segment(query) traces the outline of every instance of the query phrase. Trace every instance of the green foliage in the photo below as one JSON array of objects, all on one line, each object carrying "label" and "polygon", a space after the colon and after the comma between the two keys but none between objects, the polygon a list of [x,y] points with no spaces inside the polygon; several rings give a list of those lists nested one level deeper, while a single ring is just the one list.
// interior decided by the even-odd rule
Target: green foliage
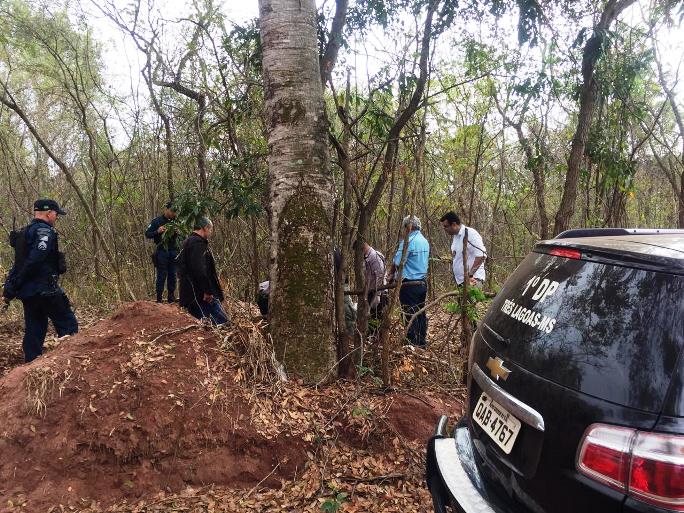
[{"label": "green foliage", "polygon": [[351,413],[352,417],[357,417],[368,418],[372,417],[373,413],[373,411],[369,408],[365,406],[356,406],[352,409]]},{"label": "green foliage", "polygon": [[507,0],[491,0],[491,12],[498,17],[503,15],[504,13],[517,7],[519,13],[518,24],[518,40],[520,45],[527,43],[531,45],[536,45],[539,33],[539,22],[542,16],[542,8],[540,4],[537,0],[517,0],[513,1]]},{"label": "green foliage", "polygon": [[[359,378],[370,377],[373,382],[376,386],[382,385],[382,379],[375,375],[375,373],[373,369],[369,367],[361,365],[357,365],[357,374]],[[373,326],[378,327],[380,322],[376,319],[369,319],[369,326]]]},{"label": "green foliage", "polygon": [[232,161],[227,165],[220,165],[220,172],[212,176],[206,190],[202,191],[193,183],[185,183],[180,189],[181,191],[174,200],[174,206],[177,210],[177,219],[173,224],[179,233],[186,234],[190,232],[195,222],[203,216],[222,215],[227,218],[234,218],[238,216],[249,217],[258,215],[262,213],[261,197],[264,193],[265,183],[265,178],[259,175],[239,177],[237,172],[240,168],[239,161]]},{"label": "green foliage", "polygon": [[335,513],[339,511],[342,511],[344,503],[349,501],[348,494],[343,492],[339,492],[341,493],[337,493],[335,497],[327,499],[321,504],[320,508],[323,512],[328,513]]},{"label": "green foliage", "polygon": [[[470,321],[474,321],[478,319],[477,303],[488,301],[482,289],[478,287],[468,287],[468,300],[466,306],[466,315]],[[445,311],[452,314],[461,315],[462,311],[460,293],[456,301],[450,302],[445,305]]]}]

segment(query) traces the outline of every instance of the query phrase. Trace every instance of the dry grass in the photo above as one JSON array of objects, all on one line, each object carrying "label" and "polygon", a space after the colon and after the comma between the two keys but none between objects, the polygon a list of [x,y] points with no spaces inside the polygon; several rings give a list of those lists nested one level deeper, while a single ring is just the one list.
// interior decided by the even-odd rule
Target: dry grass
[{"label": "dry grass", "polygon": [[60,397],[72,377],[72,372],[66,369],[61,373],[56,373],[50,366],[32,368],[25,374],[24,383],[26,390],[26,404],[28,413],[37,416],[44,417],[47,411],[47,407],[54,396],[56,391]]},{"label": "dry grass", "polygon": [[273,385],[286,380],[286,376],[280,363],[276,360],[272,341],[265,328],[265,321],[254,312],[254,305],[235,301],[230,304],[231,324],[221,331],[223,342],[223,348],[234,352],[240,356],[243,364],[241,368],[246,375],[247,381],[267,385]]},{"label": "dry grass", "polygon": [[25,379],[27,409],[30,414],[38,416],[45,416],[48,403],[53,397],[55,386],[55,375],[50,367],[34,367],[27,372]]}]

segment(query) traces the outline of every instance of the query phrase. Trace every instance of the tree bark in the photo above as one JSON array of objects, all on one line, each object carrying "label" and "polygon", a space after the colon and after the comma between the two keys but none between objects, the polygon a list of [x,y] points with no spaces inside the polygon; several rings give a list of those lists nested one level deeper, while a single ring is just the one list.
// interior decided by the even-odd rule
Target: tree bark
[{"label": "tree bark", "polygon": [[300,376],[307,382],[316,383],[325,378],[334,363],[333,302],[331,247],[331,216],[333,209],[333,192],[328,153],[328,129],[325,116],[317,42],[315,1],[311,0],[259,0],[263,55],[266,121],[269,149],[269,166],[271,218],[271,296],[270,301],[271,331],[278,359],[282,362],[287,372]]},{"label": "tree bark", "polygon": [[592,35],[586,43],[583,50],[582,69],[583,84],[581,90],[579,110],[577,124],[571,147],[563,192],[560,205],[555,218],[554,233],[557,234],[569,228],[574,214],[581,166],[598,95],[598,84],[595,77],[595,70],[596,64],[603,52],[608,29],[622,11],[635,2],[635,0],[609,0],[601,15],[599,22],[595,25]]},{"label": "tree bark", "polygon": [[324,52],[320,60],[321,81],[324,87],[331,77],[332,70],[336,62],[338,53],[343,41],[342,31],[346,22],[346,17],[349,0],[336,0],[336,11],[334,16],[328,41]]}]

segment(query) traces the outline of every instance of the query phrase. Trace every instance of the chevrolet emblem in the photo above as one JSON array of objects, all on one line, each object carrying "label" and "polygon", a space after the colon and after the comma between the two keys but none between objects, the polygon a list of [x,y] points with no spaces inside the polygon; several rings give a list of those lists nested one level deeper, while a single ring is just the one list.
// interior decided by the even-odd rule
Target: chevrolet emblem
[{"label": "chevrolet emblem", "polygon": [[504,361],[498,357],[494,358],[489,357],[486,365],[490,372],[493,378],[494,378],[498,381],[500,377],[505,381],[508,377],[511,372],[512,371],[503,366]]}]

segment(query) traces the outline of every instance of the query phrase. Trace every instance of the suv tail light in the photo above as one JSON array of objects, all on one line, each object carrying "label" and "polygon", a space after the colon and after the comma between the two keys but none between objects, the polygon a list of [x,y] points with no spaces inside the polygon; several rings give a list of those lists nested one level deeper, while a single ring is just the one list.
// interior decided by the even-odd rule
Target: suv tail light
[{"label": "suv tail light", "polygon": [[684,511],[684,437],[680,436],[661,434],[637,432],[636,439],[632,452],[629,485],[629,493],[635,498],[653,504],[678,511]]},{"label": "suv tail light", "polygon": [[577,460],[577,470],[588,477],[629,495],[638,500],[676,511],[684,511],[684,436],[642,432],[628,428],[598,424],[593,424],[586,431],[579,448]]},{"label": "suv tail light", "polygon": [[581,252],[576,249],[556,247],[550,250],[549,255],[553,256],[562,257],[578,260],[581,259]]}]

